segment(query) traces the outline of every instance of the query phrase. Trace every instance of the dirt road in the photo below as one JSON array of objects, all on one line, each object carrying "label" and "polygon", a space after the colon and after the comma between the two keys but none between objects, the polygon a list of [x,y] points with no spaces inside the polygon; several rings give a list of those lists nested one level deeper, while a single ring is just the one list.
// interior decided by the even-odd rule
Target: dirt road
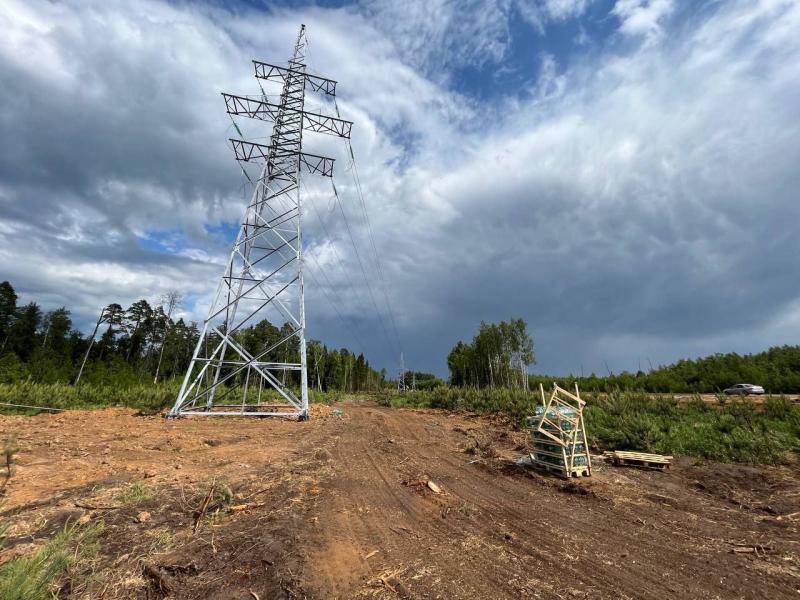
[{"label": "dirt road", "polygon": [[[757,405],[761,405],[770,398],[784,398],[792,402],[800,402],[800,395],[796,394],[784,394],[779,396],[759,395],[738,396],[734,395],[700,394],[699,396],[706,404],[718,405],[721,397],[724,402],[728,403],[743,399],[750,401]],[[690,401],[698,396],[690,394],[652,394],[653,396],[669,398],[673,398],[682,404]]]},{"label": "dirt road", "polygon": [[[316,406],[311,422],[185,420],[174,422],[118,410],[33,417],[0,417],[0,430],[17,432],[21,448],[19,469],[9,484],[5,514],[14,523],[6,556],[29,550],[70,517],[106,522],[96,578],[84,594],[94,598],[572,598],[797,598],[800,591],[800,475],[796,467],[768,468],[715,465],[697,466],[684,458],[667,474],[598,465],[592,478],[568,482],[516,466],[513,460],[524,452],[525,436],[498,420],[467,415],[347,405],[341,418]],[[119,492],[138,480],[156,493],[135,505],[120,504]],[[233,497],[197,517],[212,484],[229,490]],[[442,490],[438,494],[423,483],[430,479]],[[143,509],[150,514],[145,522],[135,522]]]}]

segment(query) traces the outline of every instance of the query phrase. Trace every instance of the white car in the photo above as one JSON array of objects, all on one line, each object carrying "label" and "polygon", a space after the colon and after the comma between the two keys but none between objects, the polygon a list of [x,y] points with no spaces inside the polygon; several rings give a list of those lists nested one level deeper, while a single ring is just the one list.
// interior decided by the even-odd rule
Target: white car
[{"label": "white car", "polygon": [[764,387],[750,384],[737,384],[724,390],[723,393],[727,395],[748,395],[752,394],[757,395],[761,395],[765,393],[763,388]]}]

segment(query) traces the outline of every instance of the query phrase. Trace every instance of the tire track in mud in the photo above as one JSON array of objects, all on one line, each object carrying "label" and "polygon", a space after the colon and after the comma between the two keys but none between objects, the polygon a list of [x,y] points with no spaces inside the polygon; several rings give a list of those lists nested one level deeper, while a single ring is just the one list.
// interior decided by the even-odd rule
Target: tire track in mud
[{"label": "tire track in mud", "polygon": [[[484,472],[481,467],[471,467],[447,448],[430,447],[440,451],[426,456],[427,462],[445,464],[463,477],[452,477],[449,486],[451,492],[466,502],[472,502],[486,515],[490,516],[495,524],[494,530],[513,532],[514,540],[512,547],[527,560],[531,562],[535,570],[558,573],[564,580],[560,587],[566,593],[578,592],[577,587],[595,588],[600,577],[594,575],[587,581],[587,574],[592,573],[595,560],[585,556],[577,564],[573,555],[565,550],[565,527],[559,528],[552,523],[566,524],[579,530],[586,524],[580,521],[585,507],[592,505],[592,499],[578,499],[552,490],[533,478],[521,480],[499,473]],[[619,583],[618,577],[602,579],[608,588],[616,589]],[[572,546],[582,547],[583,541],[570,534],[569,540]],[[481,532],[488,538],[497,532],[484,527]],[[536,507],[543,504],[542,499],[546,499],[546,512]],[[450,476],[442,472],[439,476],[443,479]],[[476,526],[480,529],[480,521],[475,519]]]},{"label": "tire track in mud", "polygon": [[[701,566],[693,546],[686,547],[685,541],[670,531],[661,530],[661,535],[667,534],[668,539],[650,540],[645,536],[625,534],[624,529],[632,525],[637,515],[626,507],[621,509],[604,502],[594,502],[590,499],[572,496],[550,489],[546,521],[537,525],[552,529],[552,523],[572,523],[575,531],[583,535],[573,540],[581,547],[594,548],[593,552],[583,556],[581,569],[571,569],[562,562],[555,565],[560,571],[569,570],[581,577],[591,573],[591,583],[604,582],[607,593],[616,594],[623,590],[636,598],[697,597],[738,597],[742,585],[747,585],[747,578],[739,577],[739,564],[732,560],[730,554],[717,554],[709,558],[726,564],[713,564],[714,569],[709,569],[710,559]],[[537,530],[531,531],[524,525],[526,517],[535,516],[519,512],[509,500],[520,496],[519,481],[500,475],[491,476],[473,468],[471,475],[484,485],[478,485],[474,480],[469,487],[471,497],[477,497],[501,514],[511,516],[520,531],[531,533],[530,539],[537,540],[537,547],[528,546],[527,550],[532,551],[550,541],[559,542],[558,536],[542,536]],[[602,548],[606,555],[619,557],[620,547],[632,549],[627,553],[636,560],[636,567],[626,561],[620,566],[595,558],[593,554]],[[786,594],[786,588],[771,582],[761,582],[761,589],[776,598]],[[452,453],[442,452],[436,456],[456,468],[465,466]],[[488,491],[500,487],[504,489],[500,502]],[[548,545],[551,552],[565,554],[559,543]],[[664,510],[673,510],[659,506],[660,518],[664,519]],[[681,582],[677,582],[672,575],[681,571]],[[715,529],[718,525],[710,520],[707,527]],[[581,505],[591,507],[591,512],[581,510]],[[718,577],[709,577],[712,571],[717,571]],[[694,541],[703,536],[695,532]],[[676,522],[681,518],[675,515]]]},{"label": "tire track in mud", "polygon": [[[17,522],[13,544],[24,535],[49,536],[59,517],[78,510],[71,502],[107,505],[132,477],[158,489],[159,500],[145,506],[152,514],[147,523],[135,523],[133,508],[91,516],[109,521],[100,559],[107,573],[132,586],[111,594],[111,598],[177,598],[245,598],[254,590],[263,598],[467,598],[716,599],[796,598],[800,584],[800,519],[800,477],[796,466],[780,468],[690,464],[685,458],[670,474],[600,468],[593,477],[565,487],[563,480],[512,466],[490,453],[474,465],[464,451],[465,442],[481,441],[480,455],[492,449],[507,457],[521,453],[510,431],[491,418],[429,410],[388,409],[371,405],[344,405],[344,417],[332,416],[332,407],[311,407],[318,417],[304,423],[252,420],[166,422],[114,410],[10,420],[19,430],[26,458],[12,484],[12,504],[4,514]],[[241,502],[258,501],[252,510],[222,512],[192,535],[193,510],[203,499],[216,473]],[[125,562],[129,552],[164,531],[169,537],[147,563],[175,584],[171,593],[141,575],[140,563]],[[736,554],[731,548],[738,543],[772,546],[765,554]],[[429,478],[443,488],[443,494],[407,482]],[[122,425],[140,432],[134,443],[118,433]],[[84,480],[71,481],[63,473],[83,472]],[[48,520],[50,529],[37,531],[40,518]],[[180,456],[182,469],[172,467]]]},{"label": "tire track in mud", "polygon": [[[582,531],[591,526],[597,529],[598,521],[585,511],[588,505],[598,503],[590,499],[577,499],[566,494],[544,489],[538,485],[534,488],[521,489],[517,482],[500,475],[489,475],[476,468],[466,470],[467,465],[444,452],[435,456],[437,460],[446,462],[453,469],[463,469],[468,477],[456,480],[453,492],[463,499],[479,503],[481,509],[497,516],[502,522],[506,530],[517,533],[523,551],[531,557],[535,557],[543,561],[545,567],[555,569],[562,573],[566,572],[571,580],[592,587],[592,582],[582,581],[588,572],[597,571],[598,561],[591,557],[583,557],[578,566],[573,568],[564,554],[564,527],[558,528],[552,523],[566,524],[576,531]],[[547,496],[547,508],[542,512],[518,510],[514,505],[525,505],[516,499],[525,492],[541,501],[543,494]],[[620,578],[614,577],[602,581],[611,589],[618,588]],[[570,540],[578,545],[585,545],[588,540],[577,538]],[[660,579],[646,575],[644,579],[650,579],[650,583],[656,584]],[[644,589],[633,590],[640,597]],[[633,542],[633,538],[626,536],[624,541]],[[612,534],[612,529],[606,529],[603,533]],[[465,491],[459,491],[459,486],[467,487]],[[599,577],[595,574],[592,579],[595,583]],[[561,554],[564,560],[555,560]],[[497,492],[489,495],[488,490]]]},{"label": "tire track in mud", "polygon": [[[677,597],[737,597],[740,582],[735,563],[726,556],[698,556],[686,542],[665,526],[654,533],[634,524],[638,514],[628,506],[618,506],[591,498],[574,497],[537,482],[469,468],[448,445],[447,423],[419,413],[371,408],[351,411],[358,428],[360,450],[382,481],[378,487],[389,491],[370,499],[382,503],[407,505],[394,489],[403,476],[396,467],[385,467],[389,454],[378,441],[382,438],[398,438],[408,456],[403,471],[407,478],[415,467],[446,487],[447,493],[467,504],[475,505],[483,518],[449,519],[444,529],[438,519],[427,524],[435,535],[476,539],[485,550],[474,555],[492,565],[492,591],[521,592],[519,588],[506,584],[519,575],[521,567],[506,555],[527,561],[533,570],[544,569],[564,574],[566,581],[556,583],[553,598],[582,586],[591,598],[597,593],[610,597],[660,598]],[[491,545],[483,540],[497,538],[497,529],[515,532],[513,544]],[[785,589],[764,581],[761,589],[778,598]],[[654,510],[661,511],[661,521],[670,507],[640,507],[649,516]],[[536,504],[528,511],[522,497],[547,507],[544,513]],[[565,546],[575,548],[580,560],[569,554]],[[619,560],[621,551],[630,555],[630,561]],[[722,563],[708,567],[711,559]],[[717,572],[721,577],[709,577],[710,572]],[[565,536],[567,526],[573,531]],[[491,520],[496,526],[486,527]]]},{"label": "tire track in mud", "polygon": [[[398,488],[401,483],[401,477],[394,477],[394,481],[390,480],[388,469],[381,467],[389,462],[381,460],[375,446],[370,445],[362,440],[362,447],[373,469],[379,476],[384,483],[385,497],[390,497],[403,505],[414,504],[428,504],[425,496],[416,493],[407,488]],[[426,541],[433,544],[440,551],[444,550],[453,555],[453,550],[446,546],[442,549],[440,539],[451,540],[464,532],[451,521],[440,517],[443,507],[433,503],[427,513],[419,516],[415,527],[421,523],[427,526],[427,530],[423,530]],[[498,585],[501,589],[506,588],[506,581],[489,572],[485,575],[486,583],[491,584],[493,591],[497,591]],[[385,415],[380,413],[373,413],[368,416],[374,416],[380,419],[384,430],[389,430]],[[441,572],[452,571],[450,562],[444,565],[437,561],[435,567]],[[467,591],[471,594],[480,593],[473,588]],[[458,578],[459,573],[451,572],[449,576]],[[483,592],[490,592],[488,588]],[[410,501],[403,498],[405,495]],[[399,471],[394,474],[399,475]]]},{"label": "tire track in mud", "polygon": [[[342,438],[337,446],[336,458],[343,473],[332,481],[335,502],[333,536],[346,535],[366,554],[373,546],[381,550],[368,565],[363,565],[362,576],[377,576],[378,564],[384,564],[383,572],[406,568],[410,579],[399,586],[401,597],[417,597],[416,587],[420,597],[428,597],[431,586],[440,586],[447,597],[482,597],[502,590],[515,591],[506,586],[506,580],[490,571],[483,573],[483,584],[477,587],[465,580],[456,586],[440,584],[444,581],[463,579],[460,570],[452,570],[458,554],[451,546],[452,539],[463,537],[463,529],[451,520],[440,518],[442,505],[404,485],[396,465],[403,458],[385,447],[387,427],[385,418],[378,413],[361,414],[352,412],[353,418],[347,439]],[[358,498],[358,508],[370,507],[368,511],[352,510],[346,498]],[[488,558],[483,554],[473,558],[472,562],[485,566]],[[370,586],[367,580],[359,591],[366,594]],[[400,523],[398,517],[405,517]]]},{"label": "tire track in mud", "polygon": [[[372,435],[376,438],[400,435],[402,439],[421,442],[411,448],[407,459],[428,464],[427,472],[438,482],[446,482],[447,487],[465,504],[475,501],[474,495],[480,496],[483,502],[478,508],[494,525],[488,527],[477,518],[456,518],[440,519],[435,516],[428,516],[428,528],[433,530],[437,539],[461,539],[462,543],[469,542],[478,545],[478,550],[473,551],[472,562],[482,566],[484,579],[492,587],[483,587],[483,594],[495,594],[501,589],[510,596],[526,591],[524,586],[509,584],[519,579],[520,569],[519,560],[534,560],[541,566],[553,561],[547,553],[535,546],[507,544],[507,540],[502,540],[499,531],[514,531],[517,538],[519,528],[516,523],[510,525],[502,513],[507,507],[493,498],[480,494],[458,493],[453,483],[453,476],[435,468],[436,464],[446,464],[457,472],[471,477],[475,474],[463,470],[464,464],[460,461],[453,462],[450,458],[427,450],[442,447],[438,440],[431,442],[422,442],[416,430],[403,421],[405,427],[397,428],[397,413],[390,413],[392,419],[387,419],[387,414],[371,410],[363,415],[381,423],[381,436]],[[370,459],[372,469],[378,474],[394,500],[402,502],[399,492],[390,491],[402,480],[398,475],[392,483],[386,469],[380,466],[387,463],[382,455],[376,458],[375,444],[367,444],[362,440],[362,449]],[[563,563],[549,565],[562,571],[571,570],[575,581],[581,574],[581,569],[566,569]],[[440,424],[428,419],[419,424],[427,429],[435,428]],[[512,514],[520,523],[524,517],[521,513]],[[456,572],[451,574],[458,578],[462,573]],[[506,501],[515,496],[507,494]],[[497,541],[493,545],[486,539]],[[477,487],[472,485],[473,491],[478,491]],[[491,570],[486,569],[486,565],[491,565]],[[412,415],[417,421],[419,415]],[[447,502],[446,508],[453,508]]]},{"label": "tire track in mud", "polygon": [[[526,559],[532,561],[534,570],[547,570],[561,574],[569,584],[565,586],[567,592],[573,591],[577,583],[593,589],[598,578],[595,574],[592,582],[584,581],[594,560],[584,558],[577,566],[570,565],[571,557],[564,555],[563,532],[553,528],[551,523],[555,516],[561,524],[581,520],[574,517],[581,514],[581,506],[572,506],[560,511],[554,509],[561,502],[567,502],[573,498],[543,488],[538,483],[535,487],[521,485],[501,474],[486,474],[475,468],[470,468],[464,461],[454,458],[453,452],[440,446],[424,446],[439,451],[426,454],[421,457],[429,464],[445,464],[464,477],[454,476],[440,471],[436,477],[447,482],[448,490],[463,501],[472,503],[501,526],[493,528],[513,532],[515,544],[511,546]],[[550,492],[547,514],[524,512],[525,503],[517,499],[521,496],[535,497]],[[486,537],[496,536],[497,532],[482,526],[479,520],[473,518],[472,525]],[[603,581],[611,589],[616,589],[618,582],[617,577]],[[407,422],[403,422],[403,434],[410,433]],[[509,576],[514,574],[513,565],[507,565]],[[576,529],[586,523],[575,523]],[[533,528],[525,525],[532,522]]]}]

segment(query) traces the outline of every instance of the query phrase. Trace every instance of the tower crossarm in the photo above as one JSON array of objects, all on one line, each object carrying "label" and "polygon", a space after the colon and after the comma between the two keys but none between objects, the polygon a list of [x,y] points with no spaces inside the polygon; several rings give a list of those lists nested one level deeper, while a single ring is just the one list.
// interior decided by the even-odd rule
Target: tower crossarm
[{"label": "tower crossarm", "polygon": [[256,160],[270,160],[271,155],[276,158],[282,158],[294,156],[298,156],[300,163],[309,173],[332,177],[335,159],[291,150],[286,150],[276,146],[259,144],[235,139],[230,139],[237,160],[248,162]]},{"label": "tower crossarm", "polygon": [[[275,122],[282,107],[280,105],[257,99],[222,93],[228,114]],[[288,113],[302,115],[303,126],[305,130],[333,135],[344,138],[350,138],[353,122],[317,113],[294,109],[283,105],[283,110]]]},{"label": "tower crossarm", "polygon": [[303,77],[313,90],[331,96],[335,96],[336,86],[337,82],[323,77],[308,74],[302,71],[278,66],[254,60],[255,72],[255,76],[260,79],[277,82],[283,84],[288,77]]}]

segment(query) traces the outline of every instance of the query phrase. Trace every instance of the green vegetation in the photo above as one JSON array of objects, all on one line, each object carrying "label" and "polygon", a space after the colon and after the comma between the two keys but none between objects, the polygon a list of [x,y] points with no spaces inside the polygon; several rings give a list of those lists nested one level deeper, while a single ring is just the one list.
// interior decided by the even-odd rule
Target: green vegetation
[{"label": "green vegetation", "polygon": [[698,398],[680,406],[674,399],[652,398],[640,393],[614,393],[589,401],[585,414],[586,424],[591,441],[601,448],[625,449],[666,454],[682,454],[721,462],[778,463],[790,460],[791,454],[800,452],[800,406],[780,397],[766,399],[763,411],[747,399],[737,399],[721,407],[710,406]]},{"label": "green vegetation", "polygon": [[[672,398],[653,397],[643,392],[615,392],[608,394],[584,394],[587,403],[585,418],[590,445],[594,451],[614,449],[685,455],[722,462],[777,463],[791,460],[791,453],[800,453],[800,405],[780,397],[768,398],[761,409],[747,399],[737,399],[718,407],[708,405],[698,398],[683,404]],[[385,405],[436,408],[508,415],[518,426],[524,426],[525,420],[541,401],[539,394],[510,389],[448,388],[442,387],[431,391],[400,394],[384,392],[380,401]]]},{"label": "green vegetation", "polygon": [[77,524],[69,524],[35,553],[12,560],[0,566],[0,598],[7,600],[50,600],[58,596],[57,591],[69,583],[72,593],[81,588],[78,582],[86,580],[82,572],[87,560],[98,552],[98,538],[103,529],[102,521],[89,526],[81,526]]},{"label": "green vegetation", "polygon": [[[126,386],[96,385],[40,384],[32,383],[0,384],[0,403],[63,409],[92,409],[110,407],[125,407],[137,409],[144,414],[154,414],[172,405],[177,397],[180,381],[172,380],[163,383],[155,384],[137,384]],[[309,389],[309,402],[331,404],[360,393],[334,390],[324,391]],[[43,411],[34,408],[19,408],[0,406],[4,414],[36,414]],[[258,393],[256,389],[249,394],[254,396]]]},{"label": "green vegetation", "polygon": [[526,384],[524,376],[526,366],[534,363],[533,342],[524,319],[513,319],[495,324],[481,323],[478,333],[469,344],[459,341],[453,348],[447,358],[451,384],[456,386],[522,388],[535,389],[541,382],[548,388],[554,380],[570,385],[576,381],[583,391],[610,392],[617,390],[634,390],[655,393],[717,393],[737,383],[751,383],[763,386],[769,394],[800,393],[800,346],[774,347],[758,354],[742,355],[735,353],[717,354],[703,358],[681,360],[672,365],[662,366],[647,372],[611,374],[602,377],[592,374],[586,377],[554,377],[546,375],[529,375]]},{"label": "green vegetation", "polygon": [[697,397],[688,403],[680,404],[673,398],[653,397],[652,393],[699,393],[718,392],[734,384],[744,382],[759,384],[772,393],[800,393],[800,346],[776,347],[755,355],[721,354],[694,360],[685,360],[644,373],[581,377],[524,376],[525,367],[533,362],[533,343],[522,318],[496,325],[483,323],[470,345],[459,341],[447,357],[451,383],[462,387],[441,388],[402,396],[384,395],[384,402],[393,406],[410,405],[506,414],[521,425],[540,401],[539,395],[526,392],[523,388],[534,389],[541,383],[548,390],[554,381],[569,389],[576,381],[588,402],[585,415],[590,442],[597,450],[610,448],[681,454],[720,461],[747,462],[778,462],[788,459],[790,453],[800,451],[800,407],[783,398],[769,398],[761,411],[749,400],[730,400],[720,397],[721,407],[710,407]]},{"label": "green vegetation", "polygon": [[[416,382],[417,391],[402,395],[392,394],[384,373],[373,370],[363,355],[356,356],[346,349],[330,350],[319,341],[308,342],[310,402],[332,403],[361,392],[377,393],[382,403],[393,406],[418,406],[505,414],[521,425],[539,401],[538,394],[526,391],[541,382],[548,389],[554,380],[569,388],[576,380],[588,401],[586,417],[590,440],[596,449],[611,448],[682,454],[722,461],[753,462],[778,462],[800,449],[800,407],[777,397],[767,400],[762,411],[746,400],[733,400],[720,407],[708,407],[698,399],[681,405],[673,398],[652,398],[651,393],[714,392],[738,382],[757,383],[774,393],[800,392],[800,346],[784,346],[753,355],[728,354],[683,361],[645,373],[624,373],[607,377],[555,378],[525,373],[534,360],[533,341],[522,318],[496,324],[482,323],[471,343],[458,342],[449,355],[450,387],[429,373],[408,373],[406,383]],[[102,313],[107,329],[91,350],[80,386],[70,385],[90,342],[72,328],[68,310],[62,308],[43,316],[35,302],[17,308],[15,291],[7,281],[0,284],[0,403],[62,408],[132,407],[151,414],[172,405],[198,333],[195,325],[171,320],[173,303],[154,309],[143,299],[126,310],[111,304]],[[286,335],[286,331],[264,320],[240,332],[242,343],[252,354]],[[273,360],[298,360],[293,355],[266,357]],[[152,383],[159,369],[163,380]],[[26,414],[37,410],[16,409]]]},{"label": "green vegetation", "polygon": [[[197,324],[171,317],[181,301],[179,295],[171,291],[156,308],[143,299],[124,309],[120,304],[112,303],[103,309],[92,334],[88,337],[74,329],[69,310],[63,307],[44,314],[34,301],[19,307],[17,293],[8,281],[0,283],[0,385],[22,384],[67,385],[74,383],[80,373],[80,387],[87,385],[105,393],[118,388],[113,400],[97,401],[95,391],[73,394],[64,387],[36,389],[29,386],[22,394],[44,395],[54,392],[51,406],[104,406],[115,404],[149,407],[167,405],[160,400],[162,394],[178,384],[187,368],[199,335]],[[358,391],[380,389],[385,383],[385,372],[374,370],[362,353],[358,355],[345,348],[330,349],[319,341],[309,340],[307,349],[309,385],[321,391],[336,390]],[[288,323],[278,327],[265,319],[234,334],[246,349],[254,354],[291,334],[292,328]],[[283,345],[264,356],[264,360],[279,362],[299,362],[299,342],[292,337],[293,344]],[[5,396],[21,397],[19,390],[5,389]],[[299,384],[298,373],[289,373],[290,383]],[[215,338],[211,336],[208,344],[215,344]],[[145,399],[135,400],[137,394],[143,395]],[[39,404],[39,402],[17,402],[23,404]],[[81,372],[83,360],[87,363]]]},{"label": "green vegetation", "polygon": [[154,489],[139,482],[134,482],[129,485],[117,496],[117,500],[124,505],[133,505],[143,503],[153,499],[157,495]]},{"label": "green vegetation", "polygon": [[457,386],[527,388],[526,378],[527,366],[535,362],[532,336],[527,333],[527,325],[523,319],[511,319],[509,322],[502,321],[498,324],[488,324],[482,321],[478,332],[469,344],[459,341],[449,354],[447,358],[451,384]]},{"label": "green vegetation", "polygon": [[656,393],[717,393],[737,383],[750,383],[763,386],[769,394],[790,394],[800,393],[800,346],[784,346],[771,348],[758,354],[740,355],[736,353],[718,354],[702,358],[681,360],[672,365],[662,366],[647,373],[642,372],[634,373],[624,372],[620,374],[599,377],[593,374],[587,377],[570,377],[557,378],[535,375],[530,376],[532,388],[540,382],[547,386],[555,379],[578,383],[582,391],[610,392],[617,389],[642,391]]},{"label": "green vegetation", "polygon": [[[154,413],[172,404],[176,398],[179,384],[175,381],[161,384],[137,384],[126,386],[98,385],[86,385],[74,386],[62,383],[42,384],[24,382],[12,384],[0,384],[0,402],[10,404],[49,407],[63,409],[86,409],[116,406],[124,406],[138,409],[145,413]],[[15,409],[11,407],[2,407],[4,413],[13,412],[24,414],[33,414],[40,411],[33,409]]]}]

